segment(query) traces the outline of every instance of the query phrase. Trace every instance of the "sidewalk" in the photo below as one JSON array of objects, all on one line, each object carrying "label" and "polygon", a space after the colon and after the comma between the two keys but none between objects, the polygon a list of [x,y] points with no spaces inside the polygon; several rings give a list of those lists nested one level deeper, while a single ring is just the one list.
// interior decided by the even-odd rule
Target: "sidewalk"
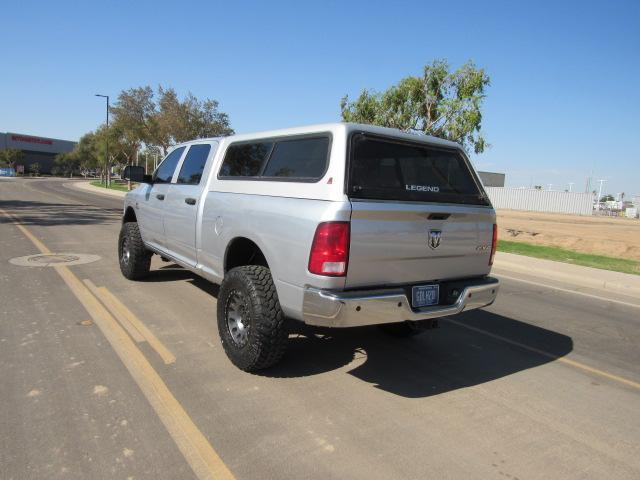
[{"label": "sidewalk", "polygon": [[583,287],[603,290],[640,298],[640,276],[558,262],[502,252],[497,252],[494,263],[495,268],[506,272],[537,277],[544,279],[560,281]]},{"label": "sidewalk", "polygon": [[127,192],[109,189],[92,185],[88,182],[75,182],[73,183],[65,184],[66,187],[70,185],[74,188],[90,192],[92,193],[105,195],[114,197],[118,197],[123,198]]}]

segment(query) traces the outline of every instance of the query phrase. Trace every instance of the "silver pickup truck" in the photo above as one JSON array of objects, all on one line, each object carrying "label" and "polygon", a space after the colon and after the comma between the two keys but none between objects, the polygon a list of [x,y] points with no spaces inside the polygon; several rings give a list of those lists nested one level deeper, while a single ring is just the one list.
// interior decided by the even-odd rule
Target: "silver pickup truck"
[{"label": "silver pickup truck", "polygon": [[137,167],[127,167],[124,176],[141,184],[126,195],[118,250],[121,272],[132,281],[148,274],[153,253],[172,261],[221,286],[217,302],[217,321],[220,338],[230,361],[247,372],[269,367],[280,360],[287,345],[289,321],[296,320],[315,326],[338,327],[377,325],[395,336],[411,336],[437,325],[437,318],[489,305],[495,300],[500,282],[489,276],[496,246],[496,214],[461,146],[445,140],[366,125],[337,123],[218,138],[196,140],[175,146],[150,177]]}]

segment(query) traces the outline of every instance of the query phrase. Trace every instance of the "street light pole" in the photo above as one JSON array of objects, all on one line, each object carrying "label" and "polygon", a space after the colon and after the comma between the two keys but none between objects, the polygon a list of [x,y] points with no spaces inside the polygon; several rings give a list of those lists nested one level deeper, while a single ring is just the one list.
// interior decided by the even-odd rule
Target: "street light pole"
[{"label": "street light pole", "polygon": [[106,153],[105,157],[106,171],[107,178],[105,179],[107,188],[109,188],[110,184],[110,180],[109,149],[108,141],[109,129],[109,95],[95,94],[96,97],[101,97],[106,99],[106,134],[105,138],[106,144]]},{"label": "street light pole", "polygon": [[602,179],[598,180],[599,184],[600,182],[598,197],[597,202],[599,207],[600,203],[602,196],[602,191],[603,183],[604,183],[608,180]]}]

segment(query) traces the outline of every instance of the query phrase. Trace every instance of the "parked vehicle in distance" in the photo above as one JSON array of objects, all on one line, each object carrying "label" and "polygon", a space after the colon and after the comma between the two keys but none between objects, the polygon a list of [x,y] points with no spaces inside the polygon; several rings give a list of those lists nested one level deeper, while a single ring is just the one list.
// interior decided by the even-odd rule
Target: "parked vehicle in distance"
[{"label": "parked vehicle in distance", "polygon": [[168,259],[221,286],[217,303],[217,323],[221,341],[231,362],[247,372],[269,367],[281,359],[286,347],[289,321],[336,328],[375,325],[396,336],[411,336],[437,325],[437,318],[489,305],[496,299],[500,281],[489,276],[496,246],[496,214],[465,153],[458,144],[436,138],[405,133],[394,129],[344,123],[337,123],[193,141],[177,145],[149,177],[138,167],[128,167],[123,177],[143,183],[126,195],[118,249],[120,267],[124,276],[135,281],[148,273],[153,253]]}]

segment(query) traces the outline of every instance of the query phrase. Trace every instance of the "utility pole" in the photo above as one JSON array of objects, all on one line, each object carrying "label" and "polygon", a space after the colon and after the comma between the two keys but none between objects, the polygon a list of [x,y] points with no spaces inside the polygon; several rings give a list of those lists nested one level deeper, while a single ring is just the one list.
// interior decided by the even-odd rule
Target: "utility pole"
[{"label": "utility pole", "polygon": [[109,150],[108,146],[109,126],[109,95],[95,94],[96,97],[102,97],[106,99],[106,135],[105,139],[106,143],[106,150],[105,159],[107,172],[106,185],[108,189],[110,185],[110,173]]},{"label": "utility pole", "polygon": [[600,201],[602,197],[602,193],[603,183],[604,183],[608,180],[602,179],[601,179],[597,181],[600,183],[598,196],[597,201],[598,205],[598,209],[599,209],[600,203]]}]

